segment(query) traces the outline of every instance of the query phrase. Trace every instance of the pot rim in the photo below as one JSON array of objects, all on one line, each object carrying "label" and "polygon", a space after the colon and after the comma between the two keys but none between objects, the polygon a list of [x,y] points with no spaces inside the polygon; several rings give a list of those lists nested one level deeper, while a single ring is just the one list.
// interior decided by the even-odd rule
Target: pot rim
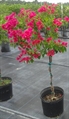
[{"label": "pot rim", "polygon": [[43,96],[43,94],[46,90],[50,90],[51,87],[44,88],[40,93],[40,97],[43,102],[52,103],[59,102],[61,99],[62,101],[62,99],[64,96],[64,91],[61,87],[57,86],[54,86],[54,88],[62,92],[62,96],[59,100],[51,101],[51,102],[44,100],[42,94]]}]

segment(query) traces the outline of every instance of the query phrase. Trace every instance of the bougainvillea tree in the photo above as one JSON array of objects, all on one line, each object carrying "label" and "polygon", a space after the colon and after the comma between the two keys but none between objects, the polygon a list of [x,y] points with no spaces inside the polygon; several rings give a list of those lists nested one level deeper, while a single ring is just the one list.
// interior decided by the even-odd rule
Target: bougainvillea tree
[{"label": "bougainvillea tree", "polygon": [[45,56],[46,54],[49,58],[49,70],[51,78],[51,88],[53,93],[54,93],[52,83],[52,75],[51,70],[52,56],[59,52],[62,53],[66,51],[67,44],[68,43],[60,39],[58,39],[58,31],[60,27],[66,23],[66,25],[69,21],[69,19],[66,15],[66,17],[62,19],[63,18],[57,18],[57,4],[53,4],[49,5],[48,4],[44,4],[36,11],[38,12],[33,11],[30,9],[26,9],[22,8],[18,14],[14,13],[14,12],[9,15],[5,17],[5,22],[6,23],[2,24],[2,29],[6,31],[7,32],[10,39],[10,43],[12,43],[17,46],[20,51],[20,53],[17,57],[17,60],[20,62],[32,62],[37,58],[39,59]]}]

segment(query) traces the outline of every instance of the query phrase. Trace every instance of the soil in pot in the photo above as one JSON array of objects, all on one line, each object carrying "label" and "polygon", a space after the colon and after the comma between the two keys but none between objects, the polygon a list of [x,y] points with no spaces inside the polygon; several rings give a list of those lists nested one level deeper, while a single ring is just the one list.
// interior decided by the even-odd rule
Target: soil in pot
[{"label": "soil in pot", "polygon": [[3,101],[9,100],[13,95],[12,90],[12,79],[9,77],[1,77],[0,84],[0,102]]},{"label": "soil in pot", "polygon": [[54,95],[50,94],[47,95],[43,97],[44,100],[50,102],[51,102],[61,99],[63,95],[60,93],[55,93]]},{"label": "soil in pot", "polygon": [[4,86],[10,84],[11,83],[11,79],[10,81],[7,77],[7,79],[1,79],[0,82],[0,86]]},{"label": "soil in pot", "polygon": [[54,87],[55,89],[55,95],[52,99],[51,95],[51,91],[50,87],[47,88],[41,91],[41,98],[43,110],[44,115],[50,117],[56,117],[62,114],[64,109],[64,92],[62,88],[58,87]]}]

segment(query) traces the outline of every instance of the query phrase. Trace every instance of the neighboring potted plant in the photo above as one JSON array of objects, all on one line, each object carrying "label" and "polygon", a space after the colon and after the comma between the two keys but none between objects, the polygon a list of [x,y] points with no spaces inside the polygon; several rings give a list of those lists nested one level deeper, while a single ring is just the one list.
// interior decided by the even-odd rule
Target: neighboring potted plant
[{"label": "neighboring potted plant", "polygon": [[29,9],[25,10],[27,9],[22,8],[18,14],[14,13],[14,12],[9,15],[5,17],[5,22],[6,23],[2,24],[2,29],[6,31],[7,32],[10,39],[10,43],[15,45],[16,47],[17,45],[20,51],[20,53],[17,57],[17,60],[20,62],[24,62],[28,63],[33,62],[36,60],[34,59],[39,59],[47,55],[49,58],[49,69],[51,81],[50,83],[51,87],[48,87],[41,92],[41,97],[43,109],[44,114],[49,117],[53,117],[58,116],[63,113],[63,103],[64,93],[63,89],[59,87],[53,86],[52,79],[51,66],[52,62],[52,58],[55,54],[59,52],[59,53],[63,53],[66,51],[67,43],[68,42],[65,42],[60,39],[58,39],[58,30],[62,25],[67,24],[68,21],[69,23],[69,18],[67,17],[63,18],[65,19],[59,18],[57,18],[57,5],[55,4],[47,5],[49,4],[44,4],[36,11],[38,12],[33,11]]},{"label": "neighboring potted plant", "polygon": [[[1,48],[1,52],[10,52],[10,46],[8,36],[6,32],[1,28],[1,25],[0,26],[0,42]],[[4,15],[2,14],[0,14],[0,24],[2,24],[3,24],[4,20]]]},{"label": "neighboring potted plant", "polygon": [[10,52],[10,46],[8,36],[5,32],[1,31],[0,32],[0,40],[1,48],[1,52]]},{"label": "neighboring potted plant", "polygon": [[1,68],[0,71],[0,102],[5,101],[6,101],[12,98],[13,94],[12,87],[12,79],[9,77],[1,77]]}]

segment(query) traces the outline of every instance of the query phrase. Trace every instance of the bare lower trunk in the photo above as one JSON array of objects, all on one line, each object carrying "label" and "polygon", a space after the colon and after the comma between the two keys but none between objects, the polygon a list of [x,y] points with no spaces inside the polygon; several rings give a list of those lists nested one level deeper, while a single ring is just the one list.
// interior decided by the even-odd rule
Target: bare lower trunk
[{"label": "bare lower trunk", "polygon": [[52,74],[51,70],[52,60],[52,56],[49,56],[49,66],[50,78],[51,79],[50,83],[51,87],[51,93],[53,98],[55,94],[54,89],[54,88],[52,80],[53,75]]}]

